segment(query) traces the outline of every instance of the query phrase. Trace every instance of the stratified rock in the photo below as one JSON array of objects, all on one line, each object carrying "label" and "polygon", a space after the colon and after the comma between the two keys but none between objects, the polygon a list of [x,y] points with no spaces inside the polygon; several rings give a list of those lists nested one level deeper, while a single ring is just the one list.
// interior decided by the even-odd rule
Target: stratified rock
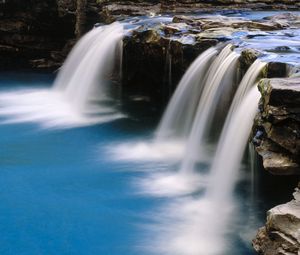
[{"label": "stratified rock", "polygon": [[257,119],[257,133],[254,140],[258,153],[262,156],[264,168],[274,174],[284,175],[291,174],[300,174],[300,78],[273,79],[264,79],[259,84],[259,89],[262,95],[262,99],[260,105],[260,113]]},{"label": "stratified rock", "polygon": [[[201,11],[212,12],[216,10],[230,11],[241,10],[267,10],[265,9],[274,10],[297,10],[299,4],[297,0],[284,0],[280,1],[268,0],[209,0],[211,1],[203,0],[139,0],[98,0],[98,8],[102,23],[103,22],[109,22],[130,16],[138,16],[168,13],[189,13]],[[279,25],[285,25],[275,21]]]},{"label": "stratified rock", "polygon": [[295,199],[285,204],[280,205],[273,208],[267,213],[267,222],[265,227],[262,227],[259,231],[254,241],[253,239],[253,246],[256,251],[260,254],[265,255],[300,255],[300,192],[298,187],[294,194],[294,198]]},{"label": "stratified rock", "polygon": [[[137,92],[145,92],[159,101],[164,101],[168,99],[176,87],[180,79],[188,67],[198,55],[207,49],[217,44],[219,40],[213,39],[200,39],[194,34],[187,31],[188,25],[182,25],[170,24],[168,25],[159,25],[152,28],[141,27],[129,35],[124,38],[123,79],[123,86],[134,89]],[[182,31],[180,28],[184,28]]]},{"label": "stratified rock", "polygon": [[43,58],[47,64],[39,65],[40,67],[55,68],[61,64],[51,57],[52,52],[61,51],[68,40],[74,36],[74,20],[75,20],[73,0],[59,0],[55,1],[37,0],[8,0],[0,2],[0,34],[0,56],[1,54],[0,65],[1,68],[32,67],[33,63],[41,62]]}]

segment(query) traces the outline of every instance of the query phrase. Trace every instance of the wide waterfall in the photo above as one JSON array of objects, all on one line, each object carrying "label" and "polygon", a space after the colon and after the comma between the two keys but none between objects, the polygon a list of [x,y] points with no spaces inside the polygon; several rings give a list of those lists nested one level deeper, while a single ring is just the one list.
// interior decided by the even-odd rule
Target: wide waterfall
[{"label": "wide waterfall", "polygon": [[[149,177],[149,186],[154,187],[152,194],[156,196],[158,192],[168,187],[170,195],[172,190],[186,182],[187,187],[181,190],[181,192],[191,192],[191,196],[176,197],[160,209],[155,216],[154,224],[150,228],[151,238],[151,251],[157,254],[200,255],[213,255],[230,254],[231,248],[229,244],[230,236],[239,231],[232,221],[239,213],[232,194],[235,182],[238,178],[238,171],[240,164],[252,126],[253,120],[258,108],[258,103],[260,96],[256,87],[252,87],[245,95],[240,105],[233,113],[230,119],[230,123],[223,129],[215,156],[207,178],[205,178],[205,193],[200,196],[193,195],[192,189],[198,190],[203,182],[203,178],[198,178],[194,174],[195,182],[188,181],[190,174],[181,175],[177,178],[158,176],[159,180],[154,180],[153,175]],[[245,235],[248,231],[243,229]],[[235,97],[240,97],[238,92]],[[227,226],[231,223],[233,227]]]},{"label": "wide waterfall", "polygon": [[220,98],[229,94],[228,91],[234,90],[233,86],[237,75],[237,67],[239,55],[236,53],[231,51],[231,45],[227,45],[223,50],[219,56],[214,62],[208,72],[208,76],[204,88],[202,95],[199,102],[196,114],[186,147],[186,153],[181,167],[181,171],[192,171],[197,160],[201,157],[203,158],[205,152],[204,148],[205,144],[205,138],[208,134],[208,130],[210,129]]},{"label": "wide waterfall", "polygon": [[38,122],[45,128],[62,128],[88,125],[110,121],[122,117],[113,106],[115,104],[114,99],[110,97],[106,90],[106,82],[111,76],[114,71],[115,63],[118,57],[122,60],[122,52],[120,52],[120,46],[122,42],[122,37],[124,33],[122,24],[114,23],[111,25],[95,28],[89,32],[76,44],[59,72],[52,89],[44,88],[46,89],[27,88],[14,91],[5,92],[0,94],[0,116],[4,117],[3,123]]},{"label": "wide waterfall", "polygon": [[0,255],[72,254],[77,255],[224,255],[283,254],[296,255],[300,246],[298,223],[300,217],[298,208],[299,192],[293,194],[295,199],[287,203],[295,187],[300,187],[299,178],[295,177],[300,170],[298,140],[300,124],[297,114],[300,102],[300,16],[298,0],[206,0],[70,1],[34,1],[0,0],[1,11],[0,44],[0,174]]},{"label": "wide waterfall", "polygon": [[162,139],[171,138],[175,139],[187,137],[190,131],[193,121],[195,113],[198,103],[200,97],[206,80],[206,74],[211,63],[214,58],[218,52],[216,48],[210,48],[200,55],[192,64],[188,69],[181,80],[170,101],[160,123],[158,128],[156,137],[158,140]]},{"label": "wide waterfall", "polygon": [[234,186],[235,181],[238,176],[237,170],[238,172],[240,165],[247,143],[251,131],[254,118],[257,112],[257,108],[260,97],[260,95],[256,87],[253,87],[245,96],[240,105],[226,121],[227,122],[222,131],[210,173],[210,181],[207,195],[213,199],[216,199],[219,204],[227,200],[230,196]]}]

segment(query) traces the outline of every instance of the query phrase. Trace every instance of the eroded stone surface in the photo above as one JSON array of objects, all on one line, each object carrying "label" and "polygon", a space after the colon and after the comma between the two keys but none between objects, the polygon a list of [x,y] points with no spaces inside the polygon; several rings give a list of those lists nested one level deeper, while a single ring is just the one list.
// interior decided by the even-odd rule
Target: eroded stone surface
[{"label": "eroded stone surface", "polygon": [[257,121],[258,131],[254,140],[257,147],[258,153],[262,156],[265,169],[275,174],[300,174],[300,111],[300,78],[289,78],[287,79],[264,79],[259,84],[259,89],[262,95],[262,99],[260,105],[260,113]]},{"label": "eroded stone surface", "polygon": [[267,220],[266,225],[259,230],[255,240],[253,240],[253,246],[256,251],[260,254],[267,255],[273,255],[277,254],[284,255],[300,255],[300,192],[298,187],[294,194],[294,200],[291,201],[285,204],[279,205],[271,209],[267,214]]}]

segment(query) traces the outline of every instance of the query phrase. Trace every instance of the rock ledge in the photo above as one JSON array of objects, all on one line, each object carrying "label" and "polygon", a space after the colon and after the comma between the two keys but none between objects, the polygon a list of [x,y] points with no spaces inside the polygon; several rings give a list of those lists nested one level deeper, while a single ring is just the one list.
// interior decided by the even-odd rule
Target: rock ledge
[{"label": "rock ledge", "polygon": [[[267,255],[299,255],[300,253],[300,191],[298,187],[294,194],[294,200],[291,201],[285,204],[279,205],[273,208],[268,212],[267,217],[267,221],[266,226],[261,228],[258,232],[257,236],[253,241],[253,246],[256,251],[260,254]],[[299,185],[300,188],[300,182]]]}]

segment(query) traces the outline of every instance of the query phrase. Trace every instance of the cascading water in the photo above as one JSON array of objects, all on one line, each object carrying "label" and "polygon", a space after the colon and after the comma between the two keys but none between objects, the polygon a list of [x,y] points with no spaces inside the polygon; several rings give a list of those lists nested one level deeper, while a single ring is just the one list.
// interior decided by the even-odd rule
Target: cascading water
[{"label": "cascading water", "polygon": [[204,146],[205,142],[203,138],[207,135],[212,123],[213,118],[217,107],[218,102],[223,92],[229,89],[230,90],[234,84],[234,79],[235,81],[239,55],[236,53],[231,51],[231,45],[227,45],[223,50],[219,56],[214,62],[209,70],[209,71],[205,86],[199,102],[197,110],[187,144],[186,149],[186,153],[181,168],[181,172],[193,171],[195,163],[196,163],[200,155],[203,159],[205,154]]},{"label": "cascading water", "polygon": [[234,184],[238,177],[238,171],[240,167],[240,163],[242,159],[252,127],[254,118],[257,112],[257,108],[260,97],[260,95],[256,87],[250,89],[237,110],[226,120],[227,124],[225,125],[221,135],[213,162],[211,167],[207,192],[207,197],[211,202],[217,206],[229,204],[232,199],[232,193],[234,186]]},{"label": "cascading water", "polygon": [[123,117],[111,105],[108,107],[104,105],[106,101],[110,99],[106,94],[104,89],[105,81],[112,72],[118,55],[121,59],[122,54],[119,47],[124,33],[122,24],[114,23],[107,26],[95,28],[85,35],[74,47],[61,69],[56,79],[52,89],[26,89],[8,92],[0,94],[0,115],[6,119],[1,123],[32,122],[39,122],[42,126],[47,128],[68,127],[87,125],[109,121],[118,118]]},{"label": "cascading water", "polygon": [[208,69],[213,59],[217,53],[217,49],[213,48],[210,48],[200,55],[192,64],[186,72],[180,82],[169,103],[161,121],[158,127],[156,136],[156,140],[160,140],[170,138],[181,138],[186,137],[189,133],[193,120],[195,112],[198,102],[200,96],[206,79],[205,78]]},{"label": "cascading water", "polygon": [[218,144],[214,160],[211,167],[209,188],[207,192],[209,196],[218,199],[218,203],[220,203],[228,198],[230,195],[234,185],[233,185],[238,175],[237,173],[246,147],[248,138],[252,127],[252,123],[257,110],[258,101],[260,96],[256,86],[253,87],[259,75],[266,64],[257,59],[248,70],[239,86],[234,98],[225,122]]},{"label": "cascading water", "polygon": [[263,62],[259,59],[257,59],[249,68],[243,78],[239,86],[232,103],[229,111],[228,115],[230,115],[235,111],[236,111],[242,102],[242,101],[247,93],[256,82],[263,69],[267,64],[266,62]]},{"label": "cascading water", "polygon": [[[182,139],[187,137],[191,128],[198,103],[200,97],[207,77],[206,73],[218,52],[216,48],[212,47],[201,54],[192,64],[185,73],[173,95],[169,104],[157,129],[155,139],[150,142],[143,142],[124,144],[113,147],[109,154],[113,154],[119,160],[159,160],[164,159],[177,161],[179,157],[181,157],[183,153]],[[223,50],[221,54],[225,54]]]},{"label": "cascading water", "polygon": [[232,234],[236,234],[237,226],[233,225],[229,228],[228,225],[238,212],[234,202],[232,192],[238,173],[237,173],[252,126],[254,117],[257,110],[258,103],[260,96],[256,86],[247,92],[240,106],[234,113],[229,124],[223,130],[215,157],[211,167],[206,186],[206,192],[201,196],[186,196],[175,199],[160,210],[156,216],[156,220],[150,231],[153,235],[151,242],[153,249],[157,254],[200,255],[217,255],[230,254],[231,249],[228,243]]},{"label": "cascading water", "polygon": [[103,97],[103,84],[107,75],[112,73],[114,67],[116,54],[120,48],[118,47],[124,33],[122,24],[114,23],[105,27],[99,27],[94,29],[82,39],[70,54],[59,75],[54,84],[54,89],[61,91],[68,101],[74,105],[80,112],[91,111],[89,101],[97,88],[102,89],[102,91],[98,92],[96,98]]}]

